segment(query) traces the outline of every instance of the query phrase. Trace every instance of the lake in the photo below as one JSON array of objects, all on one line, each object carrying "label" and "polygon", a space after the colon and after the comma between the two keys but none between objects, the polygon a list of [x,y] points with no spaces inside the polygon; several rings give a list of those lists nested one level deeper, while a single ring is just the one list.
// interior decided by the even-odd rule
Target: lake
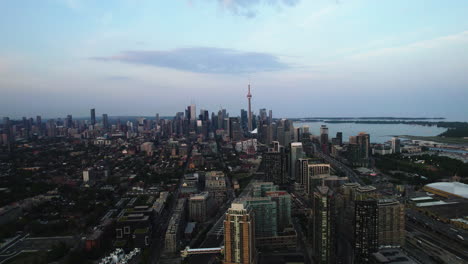
[{"label": "lake", "polygon": [[310,126],[310,132],[314,135],[320,135],[320,125],[326,125],[329,130],[329,139],[336,137],[337,132],[343,132],[343,141],[347,142],[349,140],[349,136],[354,136],[361,132],[365,132],[370,134],[370,141],[373,143],[383,143],[390,140],[395,135],[431,136],[436,136],[446,131],[446,128],[434,126],[406,125],[408,124],[367,124],[345,123],[335,123],[313,122],[294,122],[294,127]]}]

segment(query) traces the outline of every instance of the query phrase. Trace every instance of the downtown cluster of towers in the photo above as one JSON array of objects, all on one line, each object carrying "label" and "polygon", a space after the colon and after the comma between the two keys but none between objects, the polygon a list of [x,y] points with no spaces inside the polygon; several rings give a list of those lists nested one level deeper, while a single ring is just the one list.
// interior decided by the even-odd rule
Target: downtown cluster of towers
[{"label": "downtown cluster of towers", "polygon": [[64,118],[50,118],[43,121],[42,117],[38,115],[36,119],[23,117],[22,120],[11,120],[7,117],[4,117],[0,132],[0,145],[4,146],[13,147],[15,140],[26,139],[36,139],[40,137],[46,137],[50,138],[59,137],[91,138],[114,135],[133,137],[145,132],[151,131],[165,136],[176,135],[178,136],[194,134],[208,137],[210,131],[214,133],[218,130],[223,130],[230,139],[237,142],[247,136],[260,125],[272,122],[272,112],[270,109],[268,117],[265,109],[260,109],[259,116],[252,113],[251,108],[251,100],[252,96],[249,84],[248,101],[248,111],[241,110],[240,116],[230,117],[225,109],[220,109],[216,115],[213,111],[210,117],[209,110],[201,109],[197,115],[196,105],[192,104],[188,106],[185,112],[177,112],[173,118],[160,118],[159,114],[156,114],[155,118],[137,118],[136,122],[124,117],[119,118],[115,117],[111,118],[107,114],[103,114],[99,121],[96,116],[96,109],[90,109],[90,119],[85,119],[81,118],[73,119],[72,115],[68,115]]}]

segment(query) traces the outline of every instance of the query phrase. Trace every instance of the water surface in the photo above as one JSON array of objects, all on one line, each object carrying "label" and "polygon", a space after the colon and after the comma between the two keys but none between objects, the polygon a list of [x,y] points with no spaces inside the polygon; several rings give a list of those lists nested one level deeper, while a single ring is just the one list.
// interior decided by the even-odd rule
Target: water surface
[{"label": "water surface", "polygon": [[373,143],[383,143],[390,140],[395,135],[431,136],[436,136],[446,131],[446,128],[443,128],[435,126],[407,125],[408,124],[368,124],[346,123],[335,123],[313,122],[295,122],[293,127],[310,126],[310,132],[314,135],[320,135],[320,125],[326,125],[329,129],[329,138],[336,137],[336,132],[343,132],[343,141],[346,142],[349,140],[349,136],[354,136],[361,132],[365,132],[370,134],[370,141]]}]

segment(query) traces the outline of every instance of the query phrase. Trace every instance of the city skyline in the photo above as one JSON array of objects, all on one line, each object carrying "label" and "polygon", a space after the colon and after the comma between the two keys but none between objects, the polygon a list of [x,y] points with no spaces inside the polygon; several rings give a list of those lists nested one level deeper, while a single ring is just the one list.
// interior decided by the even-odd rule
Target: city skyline
[{"label": "city skyline", "polygon": [[468,1],[404,0],[383,1],[359,0],[39,0],[0,1],[0,134],[0,264],[45,263],[76,264],[177,264],[301,264],[411,264],[468,263],[468,119],[466,103],[468,96]]},{"label": "city skyline", "polygon": [[218,109],[220,104],[229,111],[245,108],[245,88],[250,77],[255,98],[251,104],[275,110],[277,116],[291,117],[322,116],[367,116],[371,113],[376,116],[442,116],[452,120],[464,120],[464,100],[467,96],[468,80],[464,71],[467,66],[468,20],[465,15],[468,8],[464,1],[439,2],[397,1],[378,3],[367,1],[229,1],[137,1],[120,0],[110,4],[83,0],[52,0],[25,4],[21,1],[2,1],[0,5],[5,14],[0,19],[0,33],[8,38],[0,44],[0,111],[4,116],[19,117],[40,114],[45,117],[55,117],[62,113],[69,113],[75,116],[86,116],[89,108],[98,108],[103,112],[121,116],[151,114],[172,115],[179,107],[190,101],[209,109]]}]

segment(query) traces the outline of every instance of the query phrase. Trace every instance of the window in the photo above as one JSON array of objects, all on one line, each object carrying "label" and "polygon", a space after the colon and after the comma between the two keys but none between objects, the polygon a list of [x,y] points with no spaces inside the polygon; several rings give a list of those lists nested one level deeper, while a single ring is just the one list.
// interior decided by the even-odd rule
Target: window
[{"label": "window", "polygon": [[123,229],[116,229],[117,237],[118,238],[122,238],[123,237],[122,230]]},{"label": "window", "polygon": [[124,229],[124,234],[130,234],[130,227],[129,226],[125,226]]}]

